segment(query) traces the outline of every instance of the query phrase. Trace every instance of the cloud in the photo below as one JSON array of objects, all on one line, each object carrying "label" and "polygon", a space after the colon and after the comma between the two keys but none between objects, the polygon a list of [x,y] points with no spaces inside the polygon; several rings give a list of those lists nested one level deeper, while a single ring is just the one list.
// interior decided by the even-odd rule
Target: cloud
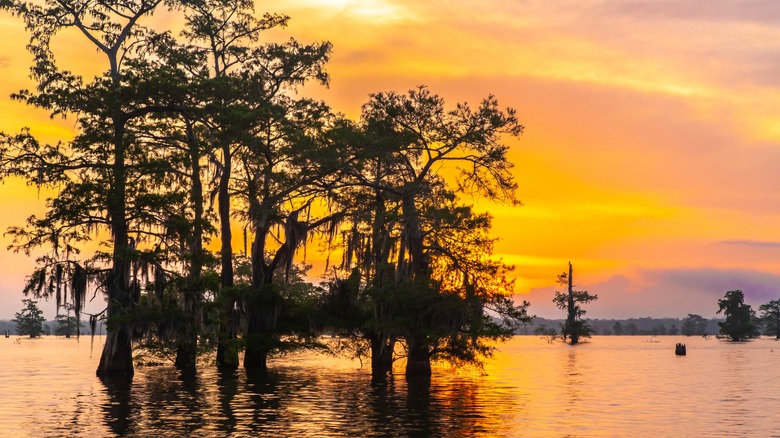
[{"label": "cloud", "polygon": [[[699,314],[708,318],[716,316],[717,302],[729,290],[741,289],[745,294],[746,300],[756,311],[760,304],[780,298],[780,275],[766,272],[745,270],[704,268],[688,269],[673,269],[637,270],[635,276],[615,275],[603,281],[590,284],[582,284],[578,289],[585,290],[598,295],[599,299],[586,307],[588,318],[667,317],[683,317],[690,313]],[[562,312],[554,307],[551,302],[556,287],[534,288],[530,294],[517,296],[518,300],[522,298],[531,302],[531,313],[550,318],[560,318]]]},{"label": "cloud", "polygon": [[742,246],[760,248],[780,248],[780,242],[772,241],[741,240],[727,240],[718,242],[723,245],[727,245]]},{"label": "cloud", "polygon": [[775,26],[780,19],[780,10],[775,2],[762,0],[745,0],[736,2],[732,0],[709,0],[704,8],[699,0],[614,0],[605,2],[601,8],[602,11],[622,16],[630,16],[636,19],[649,20],[657,19],[680,21],[737,22],[759,23],[769,26]]},{"label": "cloud", "polygon": [[722,297],[725,292],[729,290],[740,289],[744,291],[747,300],[762,303],[780,297],[780,275],[767,272],[733,269],[701,268],[703,269],[670,269],[655,271],[645,271],[644,276],[657,284],[668,285],[675,285],[688,290],[705,292],[713,296]]}]

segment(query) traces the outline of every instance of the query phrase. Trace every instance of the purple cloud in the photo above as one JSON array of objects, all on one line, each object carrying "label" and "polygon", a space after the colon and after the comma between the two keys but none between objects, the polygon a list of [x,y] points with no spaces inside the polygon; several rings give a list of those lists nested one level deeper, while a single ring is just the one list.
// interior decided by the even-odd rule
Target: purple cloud
[{"label": "purple cloud", "polygon": [[719,243],[723,245],[729,245],[742,246],[762,248],[780,248],[780,242],[772,241],[766,241],[744,240],[728,240],[719,242]]},{"label": "purple cloud", "polygon": [[[764,272],[732,269],[699,268],[687,269],[679,269],[638,270],[636,276],[615,275],[604,281],[592,284],[581,284],[578,288],[598,295],[599,299],[588,306],[588,318],[668,317],[683,317],[690,313],[696,313],[708,318],[716,316],[717,302],[728,290],[741,289],[745,294],[746,300],[756,311],[760,304],[780,298],[780,275]],[[531,302],[531,312],[543,317],[556,318],[561,317],[561,311],[555,308],[551,301],[556,287],[535,288],[527,295],[517,297]]]}]

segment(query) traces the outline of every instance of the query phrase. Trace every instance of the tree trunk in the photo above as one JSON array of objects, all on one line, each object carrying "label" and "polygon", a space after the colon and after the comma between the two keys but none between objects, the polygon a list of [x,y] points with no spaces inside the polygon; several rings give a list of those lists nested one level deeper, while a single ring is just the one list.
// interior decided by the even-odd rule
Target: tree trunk
[{"label": "tree trunk", "polygon": [[780,339],[780,316],[776,316],[776,339]]},{"label": "tree trunk", "polygon": [[178,340],[176,357],[174,366],[181,371],[191,372],[196,370],[197,352],[197,348],[196,341],[194,344],[190,338]]},{"label": "tree trunk", "polygon": [[[244,357],[244,368],[250,370],[263,371],[267,370],[267,357],[276,342],[275,328],[280,307],[274,298],[266,295],[268,291],[261,287],[254,292],[256,296],[248,303],[247,312],[246,347]],[[269,284],[265,289],[271,288]]]},{"label": "tree trunk", "polygon": [[[389,238],[386,223],[386,210],[385,201],[381,190],[377,188],[374,194],[374,217],[372,225],[372,235],[371,239],[372,261],[374,272],[373,279],[367,271],[367,283],[372,285],[378,290],[383,290],[387,293],[386,285],[393,282],[393,266],[389,260],[390,248]],[[384,381],[393,371],[393,357],[395,345],[395,337],[387,330],[381,330],[369,335],[371,353],[372,381]],[[374,318],[378,324],[386,324],[390,322],[391,317],[387,304],[379,300],[375,303],[374,312]],[[381,159],[377,163],[377,184],[381,171]]]},{"label": "tree trunk", "polygon": [[[404,222],[403,239],[406,247],[409,253],[409,266],[404,269],[399,267],[399,274],[401,279],[407,276],[406,280],[414,280],[427,273],[427,264],[424,259],[423,235],[413,194],[408,193],[403,195],[402,200],[402,213]],[[403,261],[399,259],[399,264],[403,264]]]},{"label": "tree trunk", "polygon": [[411,338],[408,341],[408,351],[406,371],[406,376],[429,376],[432,374],[431,367],[431,359],[428,347],[421,339]]},{"label": "tree trunk", "polygon": [[571,262],[569,262],[568,283],[568,314],[567,321],[570,332],[570,341],[572,346],[578,343],[580,335],[579,330],[578,323],[576,319],[576,309],[574,301],[573,288],[573,270]]},{"label": "tree trunk", "polygon": [[183,300],[182,305],[185,321],[183,329],[179,336],[175,366],[182,371],[195,371],[197,359],[197,338],[199,322],[197,315],[201,311],[202,287],[200,283],[201,273],[204,261],[203,244],[203,188],[200,173],[200,148],[191,121],[187,119],[187,133],[188,151],[191,168],[191,181],[190,200],[193,210],[193,229],[189,244],[190,254],[190,263],[187,282],[183,291]]},{"label": "tree trunk", "polygon": [[263,286],[253,288],[253,296],[247,301],[247,324],[245,336],[246,346],[244,357],[244,368],[248,370],[263,371],[267,370],[267,357],[270,351],[273,340],[273,331],[276,321],[276,316],[271,304],[264,302],[265,295]]},{"label": "tree trunk", "polygon": [[[231,174],[232,162],[231,153],[229,145],[222,145],[224,161],[218,189],[218,209],[220,224],[221,246],[221,280],[222,288],[228,288],[233,286],[234,277],[232,261],[233,256],[232,247],[232,234],[230,226],[230,199],[229,186]],[[234,303],[230,300],[225,300],[223,309],[225,321],[219,331],[216,361],[218,369],[225,370],[236,369],[239,363],[238,350],[235,345],[236,335],[233,322],[234,314]]]},{"label": "tree trunk", "polygon": [[248,348],[245,352],[244,361],[244,368],[249,371],[256,371],[263,372],[267,371],[267,358],[269,352],[263,349],[252,349]]},{"label": "tree trunk", "polygon": [[394,341],[390,336],[383,332],[375,333],[370,336],[371,352],[372,379],[383,378],[389,374],[392,374]]},{"label": "tree trunk", "polygon": [[[108,292],[108,306],[107,315],[109,319],[124,314],[132,309],[133,303],[129,292],[130,278],[130,260],[132,248],[129,243],[128,227],[126,213],[126,175],[124,138],[125,122],[121,108],[117,106],[113,112],[114,138],[114,161],[112,166],[113,178],[107,201],[107,209],[111,219],[111,226],[113,237],[113,266],[106,282],[106,288]],[[134,374],[132,359],[132,338],[130,328],[127,324],[113,324],[112,329],[108,331],[100,362],[96,373],[98,377],[130,377]],[[112,70],[118,94],[119,77],[115,67],[112,63]]]},{"label": "tree trunk", "polygon": [[[265,265],[262,251],[264,239],[258,236],[253,244],[251,257],[253,276],[252,295],[246,303],[247,320],[246,335],[246,348],[244,358],[244,368],[248,370],[267,371],[267,357],[276,341],[275,331],[278,317],[281,307],[273,287],[273,271]],[[262,229],[258,233],[266,232]]]}]

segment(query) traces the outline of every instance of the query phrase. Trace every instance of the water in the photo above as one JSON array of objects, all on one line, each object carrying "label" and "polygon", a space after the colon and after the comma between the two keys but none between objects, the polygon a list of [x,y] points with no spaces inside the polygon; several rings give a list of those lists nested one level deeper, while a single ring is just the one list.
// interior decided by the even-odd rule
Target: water
[{"label": "water", "polygon": [[[530,337],[518,337],[503,346],[481,374],[437,368],[431,381],[407,382],[401,372],[384,385],[372,385],[369,371],[354,361],[311,354],[296,355],[273,361],[268,376],[248,376],[242,371],[222,376],[210,367],[200,370],[195,378],[184,379],[170,367],[138,368],[131,384],[105,384],[93,376],[103,341],[97,337],[91,357],[89,339],[0,339],[0,436],[281,436],[765,436],[780,435],[780,383],[775,366],[780,360],[780,343],[768,338],[735,345],[713,339],[674,337],[595,337],[588,343],[574,347]],[[675,342],[687,343],[688,355],[680,358],[674,355]]]}]

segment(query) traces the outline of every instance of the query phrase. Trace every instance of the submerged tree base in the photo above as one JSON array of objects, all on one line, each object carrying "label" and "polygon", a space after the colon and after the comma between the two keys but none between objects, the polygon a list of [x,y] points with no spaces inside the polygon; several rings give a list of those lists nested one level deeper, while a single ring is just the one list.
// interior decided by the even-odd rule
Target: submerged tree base
[{"label": "submerged tree base", "polygon": [[96,375],[100,378],[120,378],[131,379],[134,373],[134,369],[132,359],[132,350],[130,334],[125,328],[117,331],[110,331],[106,337],[106,342],[104,346],[99,365],[96,371]]},{"label": "submerged tree base", "polygon": [[237,370],[239,365],[239,358],[236,344],[237,342],[236,338],[228,341],[221,340],[218,345],[216,359],[217,369],[221,371],[230,371]]},{"label": "submerged tree base", "polygon": [[262,372],[268,371],[267,362],[268,353],[262,350],[258,350],[246,349],[244,357],[244,368],[247,370]]}]

